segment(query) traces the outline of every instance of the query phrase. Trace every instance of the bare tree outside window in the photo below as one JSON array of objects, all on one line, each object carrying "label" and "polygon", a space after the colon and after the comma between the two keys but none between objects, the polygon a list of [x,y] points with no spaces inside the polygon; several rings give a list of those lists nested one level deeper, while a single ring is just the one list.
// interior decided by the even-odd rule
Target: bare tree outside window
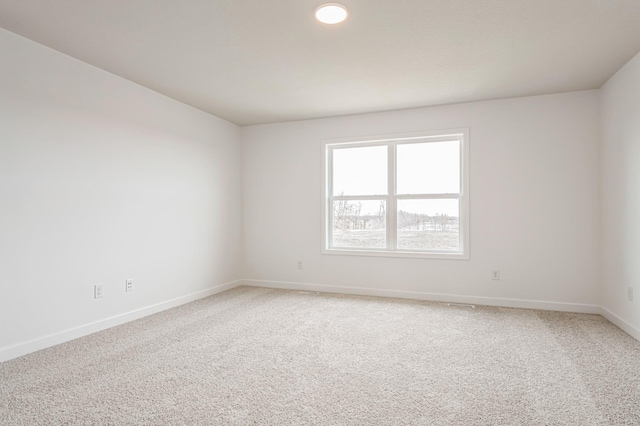
[{"label": "bare tree outside window", "polygon": [[335,200],[334,205],[333,242],[335,247],[340,247],[351,248],[355,247],[362,248],[382,248],[386,247],[386,234],[384,201],[368,200],[359,200],[355,201],[345,200]]}]

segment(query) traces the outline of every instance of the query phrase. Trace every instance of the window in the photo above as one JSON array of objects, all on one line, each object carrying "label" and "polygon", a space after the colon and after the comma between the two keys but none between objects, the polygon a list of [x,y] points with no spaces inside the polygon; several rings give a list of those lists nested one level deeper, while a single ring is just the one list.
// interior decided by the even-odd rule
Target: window
[{"label": "window", "polygon": [[324,189],[323,194],[324,223],[323,254],[342,254],[465,259],[469,259],[468,129],[456,130],[352,140],[324,141],[323,146]]}]

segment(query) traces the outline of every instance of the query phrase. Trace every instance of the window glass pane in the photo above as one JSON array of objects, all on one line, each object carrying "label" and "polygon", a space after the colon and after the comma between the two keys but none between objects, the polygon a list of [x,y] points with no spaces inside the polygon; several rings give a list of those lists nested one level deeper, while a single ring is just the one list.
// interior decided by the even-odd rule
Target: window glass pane
[{"label": "window glass pane", "polygon": [[386,230],[385,217],[386,205],[385,201],[379,200],[334,200],[333,205],[333,248],[386,248]]},{"label": "window glass pane", "polygon": [[397,245],[398,249],[413,250],[459,251],[459,204],[457,199],[422,199],[420,200],[398,200],[398,216]]},{"label": "window glass pane", "polygon": [[460,193],[460,145],[458,140],[453,141],[407,144],[398,144],[397,149],[397,194],[404,194]]},{"label": "window glass pane", "polygon": [[349,148],[333,149],[333,195],[382,195],[387,194],[388,190],[387,181],[387,146],[370,146],[372,147]]}]

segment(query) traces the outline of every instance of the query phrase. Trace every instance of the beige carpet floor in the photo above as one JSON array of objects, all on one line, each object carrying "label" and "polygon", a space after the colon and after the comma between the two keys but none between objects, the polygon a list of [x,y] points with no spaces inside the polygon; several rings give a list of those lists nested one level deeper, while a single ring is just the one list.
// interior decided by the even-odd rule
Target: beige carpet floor
[{"label": "beige carpet floor", "polygon": [[640,425],[640,343],[599,316],[489,307],[462,308],[427,302],[240,287],[196,302],[0,364],[0,425],[253,425]]}]

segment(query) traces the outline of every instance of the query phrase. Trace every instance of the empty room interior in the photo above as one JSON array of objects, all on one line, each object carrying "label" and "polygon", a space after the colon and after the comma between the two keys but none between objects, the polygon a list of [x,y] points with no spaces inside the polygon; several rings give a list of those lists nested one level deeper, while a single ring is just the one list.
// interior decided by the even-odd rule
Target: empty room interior
[{"label": "empty room interior", "polygon": [[0,425],[81,424],[640,425],[640,0],[500,0],[322,1],[0,0]]}]

